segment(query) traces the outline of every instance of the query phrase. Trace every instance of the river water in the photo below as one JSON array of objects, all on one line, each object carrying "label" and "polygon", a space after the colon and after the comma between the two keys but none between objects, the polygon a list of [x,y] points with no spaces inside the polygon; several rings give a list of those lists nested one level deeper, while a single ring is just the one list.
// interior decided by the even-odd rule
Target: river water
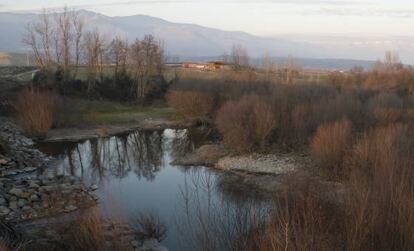
[{"label": "river water", "polygon": [[191,167],[173,166],[169,164],[177,157],[187,153],[207,140],[203,133],[186,130],[172,130],[168,129],[157,131],[138,131],[128,134],[84,141],[77,143],[45,143],[39,145],[40,150],[55,157],[57,162],[48,171],[50,175],[64,175],[80,177],[87,186],[95,185],[99,188],[95,191],[99,199],[98,209],[104,218],[121,218],[132,225],[140,214],[155,215],[167,228],[166,238],[161,243],[171,251],[204,250],[207,246],[212,250],[228,250],[232,242],[241,238],[249,229],[242,224],[248,225],[259,214],[266,214],[267,200],[247,187],[240,185],[237,177],[210,169],[202,166]]}]

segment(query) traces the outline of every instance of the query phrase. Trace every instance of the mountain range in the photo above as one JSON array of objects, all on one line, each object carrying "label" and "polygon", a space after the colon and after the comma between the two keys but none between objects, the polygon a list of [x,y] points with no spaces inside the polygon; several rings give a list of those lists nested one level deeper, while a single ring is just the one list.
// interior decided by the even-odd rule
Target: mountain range
[{"label": "mountain range", "polygon": [[[224,54],[229,52],[233,45],[241,45],[245,47],[252,58],[259,58],[266,54],[276,58],[294,57],[310,68],[323,67],[335,69],[348,68],[352,65],[358,65],[369,67],[384,54],[385,50],[394,49],[403,51],[402,59],[410,63],[414,62],[414,50],[410,50],[414,44],[414,39],[395,39],[395,43],[386,37],[368,39],[357,36],[345,39],[338,36],[336,40],[334,37],[327,38],[322,36],[294,36],[290,35],[273,37],[262,37],[239,31],[227,31],[190,24],[173,23],[159,18],[142,15],[112,17],[89,11],[81,10],[80,14],[85,20],[88,28],[98,28],[108,40],[118,36],[127,38],[130,42],[147,34],[151,34],[163,41],[167,55],[182,60],[193,60],[203,58],[217,58]],[[38,14],[28,13],[0,13],[0,52],[24,52],[28,50],[22,42],[22,36],[28,23],[38,18]]]}]

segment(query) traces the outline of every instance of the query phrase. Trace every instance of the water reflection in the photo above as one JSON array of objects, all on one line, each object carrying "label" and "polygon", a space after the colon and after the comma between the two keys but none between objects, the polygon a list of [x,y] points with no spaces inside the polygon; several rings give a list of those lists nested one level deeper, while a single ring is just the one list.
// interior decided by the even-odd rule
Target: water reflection
[{"label": "water reflection", "polygon": [[214,175],[212,173],[200,172],[192,167],[186,174],[185,184],[180,187],[180,199],[178,202],[176,221],[176,228],[179,233],[180,241],[180,250],[206,250],[210,251],[231,250],[247,250],[249,243],[252,229],[258,228],[264,225],[270,214],[271,201],[252,196],[246,196],[246,194],[237,193],[233,194],[229,191],[223,191],[221,185],[228,175],[224,174]]},{"label": "water reflection", "polygon": [[[81,177],[84,181],[97,183],[107,177],[124,178],[132,171],[138,178],[144,178],[150,181],[154,179],[156,175],[164,165],[164,146],[165,136],[162,131],[144,132],[137,131],[130,134],[105,138],[93,139],[77,144],[66,143],[55,144],[43,144],[39,146],[43,151],[56,156],[59,161],[50,172],[56,175],[69,175]],[[175,135],[184,133],[179,131],[171,131],[170,134]]]},{"label": "water reflection", "polygon": [[167,130],[163,131],[137,131],[130,134],[84,141],[79,143],[61,143],[45,144],[38,146],[41,150],[56,157],[56,164],[48,171],[50,175],[69,175],[81,177],[87,185],[98,184],[99,188],[96,192],[99,199],[99,208],[104,217],[113,217],[114,212],[119,214],[130,223],[141,212],[155,212],[167,226],[167,237],[163,244],[171,250],[189,251],[194,250],[226,250],[232,243],[246,235],[249,228],[266,214],[263,198],[256,198],[255,193],[245,193],[243,188],[234,189],[233,183],[239,181],[224,173],[213,171],[205,167],[175,167],[168,165],[175,157],[180,156],[193,150],[210,139],[208,132],[201,130]]}]

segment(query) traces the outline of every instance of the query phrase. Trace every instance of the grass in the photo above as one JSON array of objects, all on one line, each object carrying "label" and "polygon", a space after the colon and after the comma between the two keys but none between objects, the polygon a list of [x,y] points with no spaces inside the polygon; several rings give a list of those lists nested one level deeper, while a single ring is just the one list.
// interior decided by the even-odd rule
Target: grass
[{"label": "grass", "polygon": [[168,107],[163,104],[147,107],[136,105],[125,104],[107,101],[91,101],[79,99],[68,99],[63,104],[57,117],[55,127],[76,127],[102,125],[115,125],[136,123],[148,118],[174,120],[178,118],[174,110]]}]

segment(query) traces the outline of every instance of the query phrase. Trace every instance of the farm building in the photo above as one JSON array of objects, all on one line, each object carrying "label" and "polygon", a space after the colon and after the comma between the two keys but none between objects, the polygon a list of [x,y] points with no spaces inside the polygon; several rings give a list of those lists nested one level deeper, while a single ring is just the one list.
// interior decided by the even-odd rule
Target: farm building
[{"label": "farm building", "polygon": [[186,68],[199,69],[201,70],[206,68],[206,64],[200,63],[199,63],[186,62],[182,64],[182,68]]},{"label": "farm building", "polygon": [[211,61],[207,63],[206,68],[209,70],[218,70],[230,68],[228,67],[230,66],[222,61]]}]

